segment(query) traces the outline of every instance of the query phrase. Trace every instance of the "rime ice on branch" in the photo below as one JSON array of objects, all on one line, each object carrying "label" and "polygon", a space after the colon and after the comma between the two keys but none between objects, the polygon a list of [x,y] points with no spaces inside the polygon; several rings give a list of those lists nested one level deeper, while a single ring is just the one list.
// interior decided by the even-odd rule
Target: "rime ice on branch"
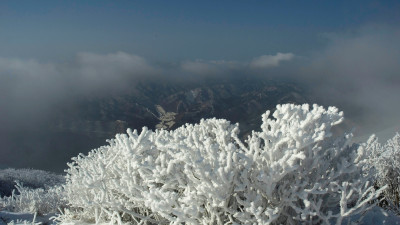
[{"label": "rime ice on branch", "polygon": [[364,149],[347,145],[352,134],[344,134],[339,137],[332,137],[331,127],[343,121],[343,114],[333,107],[326,109],[316,105],[311,108],[307,105],[297,105],[287,104],[278,106],[271,119],[269,110],[262,117],[262,131],[252,133],[244,143],[238,138],[239,126],[228,121],[219,119],[201,120],[199,124],[184,126],[172,131],[158,130],[153,132],[144,127],[141,133],[128,129],[127,134],[117,135],[115,139],[109,140],[109,145],[91,151],[87,156],[81,155],[73,159],[69,166],[65,190],[72,209],[59,217],[64,222],[75,220],[109,221],[116,224],[128,222],[135,224],[210,224],[329,224],[333,223],[340,224],[349,216],[363,212],[369,208],[368,202],[374,200],[380,194],[368,182],[368,177],[363,174],[362,167],[365,157]]},{"label": "rime ice on branch", "polygon": [[378,188],[386,185],[389,187],[383,192],[383,196],[385,197],[384,201],[380,203],[383,207],[392,210],[400,216],[400,134],[396,133],[394,137],[390,139],[383,145],[378,142],[378,138],[374,135],[370,137],[368,141],[363,146],[368,153],[368,157],[366,160],[366,168],[369,173],[374,175],[375,184]]}]

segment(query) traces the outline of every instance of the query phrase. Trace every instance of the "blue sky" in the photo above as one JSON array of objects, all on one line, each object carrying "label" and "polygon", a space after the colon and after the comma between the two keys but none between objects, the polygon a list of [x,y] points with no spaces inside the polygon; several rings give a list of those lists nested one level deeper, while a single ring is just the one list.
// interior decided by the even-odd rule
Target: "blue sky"
[{"label": "blue sky", "polygon": [[80,52],[91,52],[103,54],[120,51],[136,54],[152,60],[171,61],[202,59],[235,60],[247,60],[265,54],[274,54],[278,52],[291,52],[297,55],[305,55],[327,44],[326,34],[347,32],[372,23],[398,25],[400,18],[400,3],[395,1],[100,1],[12,1],[2,0],[0,4],[0,56],[5,57],[32,58],[39,60],[63,60],[73,57]]}]

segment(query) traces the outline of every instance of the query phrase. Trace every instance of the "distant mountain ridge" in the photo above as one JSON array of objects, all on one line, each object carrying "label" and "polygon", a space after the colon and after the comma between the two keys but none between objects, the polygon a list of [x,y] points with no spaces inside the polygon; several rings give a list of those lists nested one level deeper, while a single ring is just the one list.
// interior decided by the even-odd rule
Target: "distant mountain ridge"
[{"label": "distant mountain ridge", "polygon": [[68,110],[64,110],[50,127],[54,131],[68,131],[100,136],[112,136],[116,133],[124,132],[127,127],[139,129],[144,126],[154,129],[174,129],[186,123],[197,123],[202,118],[209,118],[213,117],[226,119],[232,122],[240,122],[242,131],[246,133],[256,128],[257,124],[260,124],[259,115],[269,109],[273,109],[277,104],[288,103],[307,103],[307,98],[302,89],[294,84],[285,82],[245,80],[240,82],[221,82],[213,84],[205,84],[197,86],[192,86],[160,84],[140,84],[130,93],[122,95],[88,99],[83,99],[76,103]]}]

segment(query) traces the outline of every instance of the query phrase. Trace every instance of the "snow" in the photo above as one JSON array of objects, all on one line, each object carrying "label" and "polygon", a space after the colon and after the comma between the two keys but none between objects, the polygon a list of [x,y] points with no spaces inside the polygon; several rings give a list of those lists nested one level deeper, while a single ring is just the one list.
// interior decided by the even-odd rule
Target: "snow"
[{"label": "snow", "polygon": [[[400,217],[390,212],[386,211],[379,207],[374,207],[364,215],[361,221],[357,221],[360,219],[360,215],[354,216],[350,218],[354,223],[362,225],[400,225]],[[13,225],[32,225],[36,223],[32,223],[35,214],[27,213],[16,213],[12,212],[0,211],[0,225],[6,224]],[[56,225],[56,223],[49,219],[56,214],[48,214],[44,216],[36,216],[35,222],[38,224]],[[71,222],[61,223],[57,225],[95,225],[95,223],[90,223],[79,221],[73,221]],[[109,223],[99,223],[96,225],[109,225]],[[14,221],[14,223],[11,222]]]},{"label": "snow", "polygon": [[56,215],[54,214],[48,214],[41,216],[30,213],[19,213],[3,211],[0,211],[0,225],[29,225],[38,225],[40,224],[55,225],[56,223],[49,219],[52,217]]}]

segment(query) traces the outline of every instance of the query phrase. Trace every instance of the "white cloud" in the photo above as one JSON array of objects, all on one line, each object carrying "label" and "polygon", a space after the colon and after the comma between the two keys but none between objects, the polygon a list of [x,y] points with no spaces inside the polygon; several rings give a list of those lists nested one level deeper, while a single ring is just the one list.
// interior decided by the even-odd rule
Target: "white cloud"
[{"label": "white cloud", "polygon": [[98,54],[83,52],[76,55],[75,59],[67,63],[56,63],[52,62],[46,63],[29,59],[8,58],[0,57],[0,95],[5,97],[0,98],[0,108],[7,109],[6,114],[11,117],[30,119],[26,114],[44,115],[43,111],[50,110],[53,104],[69,98],[74,98],[78,96],[99,96],[122,92],[132,89],[138,81],[150,78],[164,79],[173,81],[177,80],[185,82],[186,78],[190,80],[202,79],[207,76],[214,77],[228,77],[248,75],[252,72],[248,71],[249,65],[262,68],[279,65],[279,61],[290,60],[294,55],[290,53],[262,56],[250,62],[219,60],[206,60],[184,61],[172,66],[159,65],[156,67],[145,59],[139,56],[122,52],[107,54]]},{"label": "white cloud", "polygon": [[264,69],[279,66],[282,61],[289,61],[293,59],[295,55],[292,53],[278,53],[274,55],[263,55],[259,57],[255,58],[249,62],[230,61],[224,60],[203,60],[187,61],[181,62],[180,66],[180,70],[184,72],[192,73],[198,75],[217,75],[240,71],[245,71],[249,68],[257,70],[260,69]]},{"label": "white cloud", "polygon": [[35,77],[37,78],[43,76],[43,74],[55,73],[56,67],[52,64],[46,64],[40,63],[35,60],[26,60],[7,58],[0,58],[0,73],[3,74],[7,73],[8,75],[13,76],[20,76]]},{"label": "white cloud", "polygon": [[145,59],[139,56],[125,53],[123,52],[118,52],[116,53],[108,54],[104,55],[91,53],[79,53],[77,57],[77,61],[80,67],[83,76],[93,77],[117,76],[120,74],[129,74],[134,75],[140,73],[144,73],[152,71],[152,68],[148,64]]},{"label": "white cloud", "polygon": [[275,67],[279,66],[280,62],[283,61],[287,61],[291,60],[294,56],[294,54],[290,53],[278,53],[275,55],[263,55],[254,59],[250,62],[250,67],[254,69],[267,68],[271,67]]},{"label": "white cloud", "polygon": [[218,71],[218,69],[215,65],[205,62],[198,60],[196,61],[186,61],[181,63],[181,68],[184,72],[188,72],[197,74],[214,73]]},{"label": "white cloud", "polygon": [[75,64],[71,69],[79,83],[76,84],[83,89],[89,89],[93,91],[100,91],[116,89],[120,89],[127,86],[128,83],[133,84],[139,79],[154,75],[156,71],[145,59],[139,56],[122,52],[116,52],[118,53],[105,54],[83,53],[78,53]]},{"label": "white cloud", "polygon": [[400,44],[400,29],[397,27],[390,27],[376,24],[363,27],[360,29],[345,33],[332,34],[328,36],[329,45],[310,58],[310,62],[306,64],[301,68],[295,71],[293,76],[298,78],[300,82],[308,82],[314,96],[325,99],[328,104],[341,106],[345,112],[349,112],[348,117],[355,119],[362,128],[357,130],[362,130],[367,133],[378,131],[379,127],[396,126],[400,125],[400,117],[398,112],[400,111],[399,99],[400,93],[400,52],[398,51]]},{"label": "white cloud", "polygon": [[208,60],[210,61],[202,60],[197,60],[193,61],[185,61],[181,63],[180,68],[183,72],[187,72],[199,75],[207,75],[225,73],[233,70],[237,70],[241,69],[245,67],[245,65],[246,64],[235,61],[217,60]]},{"label": "white cloud", "polygon": [[14,121],[31,120],[31,117],[45,116],[44,112],[51,111],[52,105],[68,98],[73,98],[77,96],[100,95],[105,95],[115,92],[130,90],[138,80],[153,76],[157,74],[155,69],[147,63],[145,59],[139,56],[121,52],[109,54],[78,53],[74,61],[67,63],[45,63],[30,59],[6,58],[0,56],[0,96],[4,96],[0,100],[0,113],[6,117],[14,118]]}]

